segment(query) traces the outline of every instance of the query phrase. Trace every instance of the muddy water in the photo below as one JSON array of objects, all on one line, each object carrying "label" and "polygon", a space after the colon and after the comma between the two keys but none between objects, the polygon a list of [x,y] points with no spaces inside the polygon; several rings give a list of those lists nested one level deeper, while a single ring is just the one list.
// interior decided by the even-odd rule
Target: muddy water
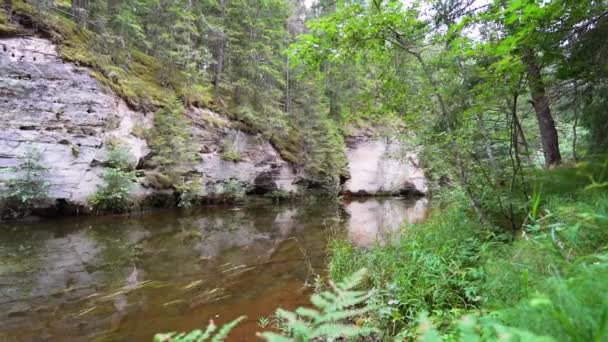
[{"label": "muddy water", "polygon": [[236,207],[211,207],[189,211],[159,211],[132,216],[72,218],[34,223],[0,224],[0,341],[151,341],[154,332],[183,331],[203,327],[211,318],[219,324],[245,314],[248,318],[230,335],[232,341],[251,341],[256,331],[261,330],[257,322],[259,317],[268,316],[278,307],[291,309],[306,304],[316,274],[323,274],[327,238],[333,235],[348,236],[356,245],[367,246],[381,240],[405,221],[417,221],[424,217],[425,199],[417,202],[397,199],[370,199],[342,204],[308,203],[293,205],[252,204]]}]

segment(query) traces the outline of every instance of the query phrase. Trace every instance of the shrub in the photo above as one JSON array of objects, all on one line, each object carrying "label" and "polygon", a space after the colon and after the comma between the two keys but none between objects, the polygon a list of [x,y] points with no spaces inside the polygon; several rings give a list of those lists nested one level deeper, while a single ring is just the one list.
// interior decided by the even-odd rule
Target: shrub
[{"label": "shrub", "polygon": [[536,294],[512,308],[504,310],[500,316],[505,323],[540,335],[552,336],[561,341],[605,341],[608,337],[608,297],[604,294],[608,293],[608,253],[585,258],[571,267],[566,277],[556,276],[547,279]]},{"label": "shrub", "polygon": [[124,147],[116,146],[110,149],[107,160],[107,166],[102,176],[103,183],[89,200],[90,204],[98,211],[112,212],[117,213],[126,211],[130,208],[132,201],[130,192],[135,179],[135,175],[129,163],[128,151]]},{"label": "shrub", "polygon": [[9,171],[13,173],[13,177],[6,182],[6,190],[0,198],[3,205],[2,216],[5,218],[17,218],[24,217],[30,214],[31,210],[46,200],[48,196],[49,183],[43,179],[43,175],[48,171],[40,162],[41,155],[38,150],[31,149],[25,154],[24,161],[16,168]]},{"label": "shrub", "polygon": [[244,183],[238,180],[230,178],[232,179],[225,180],[221,185],[219,194],[221,195],[224,200],[231,202],[240,202],[244,200],[247,194],[249,187]]},{"label": "shrub", "polygon": [[186,208],[190,207],[196,203],[199,197],[199,194],[203,186],[201,178],[197,178],[190,180],[181,182],[181,183],[175,186],[178,193],[178,206],[182,208]]}]

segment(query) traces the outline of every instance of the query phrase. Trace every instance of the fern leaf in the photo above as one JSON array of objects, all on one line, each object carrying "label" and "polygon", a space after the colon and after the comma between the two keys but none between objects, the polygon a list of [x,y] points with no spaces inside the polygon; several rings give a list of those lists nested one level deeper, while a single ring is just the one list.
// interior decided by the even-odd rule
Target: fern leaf
[{"label": "fern leaf", "polygon": [[[236,319],[222,326],[222,327],[219,331],[211,340],[211,342],[223,342],[224,340],[233,328],[247,317],[241,316]],[[205,340],[204,338],[203,341]]]},{"label": "fern leaf", "polygon": [[275,333],[269,332],[264,332],[258,335],[259,336],[268,342],[295,342],[295,340],[291,338],[280,335]]},{"label": "fern leaf", "polygon": [[316,310],[302,307],[300,307],[295,310],[295,313],[303,317],[311,319],[314,322],[319,321],[322,317],[321,313]]},{"label": "fern leaf", "polygon": [[349,318],[363,315],[363,314],[368,312],[372,308],[368,307],[364,307],[364,308],[352,310],[340,311],[336,312],[328,313],[324,315],[314,322],[318,324],[330,322],[335,322]]},{"label": "fern leaf", "polygon": [[337,286],[340,290],[345,291],[350,290],[360,285],[362,282],[364,278],[367,273],[367,269],[363,268],[347,277],[337,284]]},{"label": "fern leaf", "polygon": [[359,335],[360,329],[359,327],[353,325],[339,324],[323,324],[316,328],[311,336],[320,337],[325,337],[330,340],[340,337],[351,337]]},{"label": "fern leaf", "polygon": [[299,319],[295,313],[280,309],[278,309],[276,313],[278,317],[282,318],[286,320],[290,329],[295,336],[310,336],[312,331],[310,327],[309,327],[307,323]]}]

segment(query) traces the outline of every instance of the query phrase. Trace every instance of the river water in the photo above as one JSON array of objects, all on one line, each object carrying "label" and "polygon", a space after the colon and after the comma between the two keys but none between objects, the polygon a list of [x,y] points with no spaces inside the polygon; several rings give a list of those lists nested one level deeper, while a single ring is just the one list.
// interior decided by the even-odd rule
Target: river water
[{"label": "river water", "polygon": [[404,222],[417,222],[425,217],[426,200],[380,199],[373,198],[340,204],[329,202],[310,202],[282,205],[255,203],[238,206],[211,206],[193,210],[162,210],[134,215],[54,219],[40,222],[0,224],[0,341],[151,341],[155,332],[184,331],[204,327],[210,319],[221,324],[242,315],[249,317],[231,333],[230,341],[251,341],[259,327],[257,318],[270,316],[277,307],[292,309],[307,304],[315,276],[324,274],[327,242],[330,237],[345,237],[362,248],[381,242]]}]

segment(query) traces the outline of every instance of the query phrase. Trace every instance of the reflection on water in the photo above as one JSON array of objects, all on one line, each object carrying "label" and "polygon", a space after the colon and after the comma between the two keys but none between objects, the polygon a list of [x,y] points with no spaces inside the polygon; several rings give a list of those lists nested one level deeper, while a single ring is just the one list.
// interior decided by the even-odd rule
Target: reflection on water
[{"label": "reflection on water", "polygon": [[304,283],[311,282],[314,274],[323,272],[327,237],[331,234],[344,234],[344,224],[348,235],[357,244],[366,246],[376,240],[375,234],[393,230],[403,221],[420,220],[423,216],[424,203],[371,199],[364,202],[352,202],[345,205],[348,216],[337,204],[321,203],[293,206],[250,205],[239,208],[223,207],[210,207],[194,211],[160,211],[129,217],[103,217],[73,218],[35,223],[20,223],[0,225],[0,341],[60,341],[109,340],[150,341],[155,332],[189,330],[205,326],[209,319],[222,323],[245,313],[249,318],[236,329],[231,340],[251,340],[260,316],[269,316],[278,306],[291,309],[306,304],[310,293]]},{"label": "reflection on water", "polygon": [[349,215],[347,226],[348,228],[348,238],[354,244],[361,247],[369,247],[377,243],[381,243],[397,231],[405,223],[415,223],[420,222],[425,218],[427,205],[427,200],[424,198],[418,199],[400,200],[392,198],[370,198],[356,200],[345,205],[346,210]]}]

